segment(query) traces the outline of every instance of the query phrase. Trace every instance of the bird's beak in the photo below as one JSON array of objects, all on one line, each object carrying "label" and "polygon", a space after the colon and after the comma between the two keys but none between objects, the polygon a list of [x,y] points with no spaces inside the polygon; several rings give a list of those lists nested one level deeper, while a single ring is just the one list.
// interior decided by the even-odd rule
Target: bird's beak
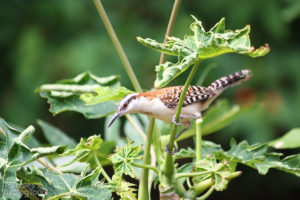
[{"label": "bird's beak", "polygon": [[122,115],[124,113],[122,112],[116,112],[111,119],[108,125],[108,127],[110,127],[116,119]]}]

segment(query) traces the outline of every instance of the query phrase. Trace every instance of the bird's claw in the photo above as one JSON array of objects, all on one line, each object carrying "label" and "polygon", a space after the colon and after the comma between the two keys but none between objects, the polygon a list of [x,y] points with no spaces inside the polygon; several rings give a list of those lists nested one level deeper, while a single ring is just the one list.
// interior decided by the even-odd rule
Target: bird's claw
[{"label": "bird's claw", "polygon": [[180,126],[181,124],[181,119],[180,117],[178,123],[176,120],[176,116],[174,115],[172,119],[172,121],[176,126]]},{"label": "bird's claw", "polygon": [[169,150],[168,146],[169,144],[168,142],[165,147],[165,151],[171,155],[176,154],[174,153],[178,152],[178,149],[175,145],[174,147],[174,151]]}]

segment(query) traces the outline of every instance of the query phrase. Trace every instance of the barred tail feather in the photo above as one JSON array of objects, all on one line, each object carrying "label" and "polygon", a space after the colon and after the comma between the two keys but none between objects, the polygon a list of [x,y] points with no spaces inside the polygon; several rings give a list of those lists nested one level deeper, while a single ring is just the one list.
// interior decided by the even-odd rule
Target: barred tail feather
[{"label": "barred tail feather", "polygon": [[215,92],[218,93],[222,92],[226,88],[238,85],[250,79],[252,76],[251,70],[242,70],[221,78],[220,78],[212,83],[209,87],[211,89]]}]

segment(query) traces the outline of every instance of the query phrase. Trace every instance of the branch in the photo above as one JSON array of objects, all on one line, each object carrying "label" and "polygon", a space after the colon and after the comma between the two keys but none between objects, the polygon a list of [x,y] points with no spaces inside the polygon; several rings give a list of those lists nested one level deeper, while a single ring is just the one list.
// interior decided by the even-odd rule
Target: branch
[{"label": "branch", "polygon": [[127,57],[121,45],[115,32],[107,15],[100,0],[93,0],[99,14],[110,37],[116,50],[131,81],[134,87],[137,92],[142,92],[142,89],[134,73]]},{"label": "branch", "polygon": [[[176,17],[177,16],[181,1],[182,0],[175,0],[172,11],[169,21],[167,29],[164,40],[165,43],[167,41],[169,36],[170,36],[173,29],[175,23]],[[162,53],[160,59],[160,64],[163,64],[166,60],[166,54]]]},{"label": "branch", "polygon": [[37,161],[44,166],[44,167],[49,168],[50,171],[55,172],[60,175],[62,174],[62,172],[50,163],[48,162],[47,162],[41,158],[38,158]]},{"label": "branch", "polygon": [[155,167],[151,165],[139,164],[135,163],[131,163],[132,166],[140,168],[149,169],[153,170],[158,176],[159,174],[159,170]]}]

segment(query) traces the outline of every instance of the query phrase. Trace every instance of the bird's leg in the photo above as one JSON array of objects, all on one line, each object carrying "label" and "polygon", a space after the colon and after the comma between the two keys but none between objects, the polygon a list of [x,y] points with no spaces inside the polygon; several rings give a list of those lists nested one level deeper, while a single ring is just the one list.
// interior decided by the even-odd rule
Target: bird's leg
[{"label": "bird's leg", "polygon": [[[184,128],[175,136],[175,140],[184,132],[191,126],[191,122],[189,121],[188,121],[183,124],[184,126]],[[174,151],[169,150],[168,146],[169,144],[169,142],[168,142],[165,147],[166,152],[167,152],[172,155],[177,152],[178,152],[178,149],[175,145],[174,147]]]}]

